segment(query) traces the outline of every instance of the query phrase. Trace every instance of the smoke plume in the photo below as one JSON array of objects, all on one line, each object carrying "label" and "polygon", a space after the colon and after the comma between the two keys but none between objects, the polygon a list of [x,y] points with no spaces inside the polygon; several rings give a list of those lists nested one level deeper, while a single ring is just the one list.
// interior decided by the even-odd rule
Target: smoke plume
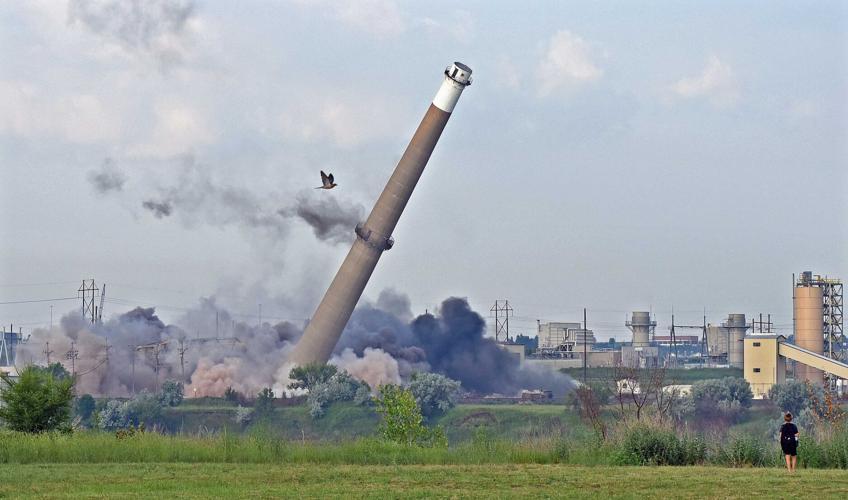
[{"label": "smoke plume", "polygon": [[[52,362],[58,361],[78,375],[78,392],[102,396],[128,396],[143,389],[155,391],[166,378],[185,382],[187,396],[221,396],[228,387],[251,397],[267,386],[279,393],[285,391],[291,366],[282,363],[302,333],[302,326],[287,322],[257,325],[238,321],[211,298],[202,300],[170,326],[161,321],[152,308],[136,308],[100,324],[93,324],[75,311],[64,316],[56,328],[34,330],[29,342],[18,347],[17,362],[44,364],[49,350]],[[535,371],[520,367],[516,358],[501,349],[491,338],[485,337],[485,321],[464,299],[450,298],[442,303],[437,314],[423,314],[411,321],[407,297],[387,289],[374,304],[364,303],[355,310],[330,362],[376,389],[381,384],[407,382],[414,372],[432,371],[460,381],[464,390],[476,394],[514,394],[524,388],[546,388],[561,396],[570,386],[570,379],[559,373],[545,370]],[[73,362],[66,356],[72,345],[79,355]]]},{"label": "smoke plume", "polygon": [[121,171],[116,168],[115,163],[107,157],[102,164],[99,170],[90,171],[88,175],[88,180],[98,194],[106,194],[113,191],[121,191],[126,181],[126,177]]},{"label": "smoke plume", "polygon": [[[197,162],[193,156],[187,155],[182,160],[173,179],[144,193],[140,206],[159,220],[173,216],[189,227],[201,224],[207,224],[219,227],[231,226],[263,233],[276,242],[284,240],[292,223],[296,221],[307,224],[318,239],[333,244],[350,243],[354,237],[354,228],[363,218],[365,209],[362,205],[346,200],[339,200],[334,193],[313,193],[302,190],[291,203],[286,204],[282,195],[270,194],[261,195],[240,187],[230,185],[215,178],[211,168]],[[114,163],[107,159],[99,171],[93,171],[88,178],[96,190],[101,193],[121,192],[126,179],[123,173],[115,167]]]},{"label": "smoke plume", "polygon": [[172,211],[172,206],[167,202],[160,202],[153,200],[147,200],[142,203],[142,207],[150,211],[157,218],[161,218],[170,216]]},{"label": "smoke plume", "polygon": [[304,193],[300,193],[296,198],[294,205],[280,210],[280,214],[285,217],[296,217],[309,225],[312,229],[315,236],[321,240],[337,243],[352,242],[354,237],[353,228],[364,218],[364,206],[348,203],[343,206],[336,197],[325,197],[319,198],[311,197]]},{"label": "smoke plume", "polygon": [[188,0],[70,0],[68,9],[69,23],[74,24],[79,23],[87,29],[107,41],[118,45],[128,53],[148,55],[156,59],[163,68],[181,62],[184,58],[186,50],[184,39],[187,25],[195,10],[193,2]]}]

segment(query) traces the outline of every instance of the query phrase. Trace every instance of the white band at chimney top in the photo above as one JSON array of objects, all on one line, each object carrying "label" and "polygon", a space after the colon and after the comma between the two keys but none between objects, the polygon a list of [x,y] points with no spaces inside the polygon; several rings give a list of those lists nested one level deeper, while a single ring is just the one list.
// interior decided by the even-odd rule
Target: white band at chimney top
[{"label": "white band at chimney top", "polygon": [[459,62],[455,62],[446,68],[445,73],[445,78],[433,101],[433,105],[448,113],[452,112],[464,88],[471,84],[471,76],[472,70],[467,66]]}]

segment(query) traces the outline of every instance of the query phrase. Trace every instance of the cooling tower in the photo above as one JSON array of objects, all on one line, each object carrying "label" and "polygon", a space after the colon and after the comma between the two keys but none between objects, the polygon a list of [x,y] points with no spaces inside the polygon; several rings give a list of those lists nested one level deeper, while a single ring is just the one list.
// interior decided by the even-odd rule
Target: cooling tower
[{"label": "cooling tower", "polygon": [[[817,354],[823,354],[824,343],[823,326],[823,299],[822,288],[813,286],[797,286],[795,290],[794,310],[795,322],[795,342],[797,346]],[[796,376],[798,380],[806,380],[818,386],[824,382],[823,371],[800,363],[796,363]]]},{"label": "cooling tower", "polygon": [[744,339],[747,328],[745,314],[729,314],[727,320],[722,326],[726,328],[728,339],[728,362],[731,367],[743,369],[744,361]]},{"label": "cooling tower", "polygon": [[632,319],[626,322],[626,326],[630,328],[633,333],[632,346],[635,347],[648,347],[650,344],[650,334],[652,330],[656,325],[656,322],[651,320],[649,312],[640,311],[632,312]]},{"label": "cooling tower", "polygon": [[456,61],[445,70],[443,82],[408,146],[366,221],[356,227],[356,238],[349,252],[290,357],[289,361],[299,365],[310,363],[325,363],[329,358],[382,253],[393,246],[392,233],[464,88],[471,84],[471,69]]}]

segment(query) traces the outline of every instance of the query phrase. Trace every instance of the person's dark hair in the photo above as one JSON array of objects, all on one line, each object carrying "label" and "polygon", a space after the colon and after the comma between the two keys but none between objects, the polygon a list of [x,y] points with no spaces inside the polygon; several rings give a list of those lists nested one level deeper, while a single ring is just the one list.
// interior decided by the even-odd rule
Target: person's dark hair
[{"label": "person's dark hair", "polygon": [[792,414],[788,412],[784,415],[784,418],[785,422],[791,422],[793,418]]}]

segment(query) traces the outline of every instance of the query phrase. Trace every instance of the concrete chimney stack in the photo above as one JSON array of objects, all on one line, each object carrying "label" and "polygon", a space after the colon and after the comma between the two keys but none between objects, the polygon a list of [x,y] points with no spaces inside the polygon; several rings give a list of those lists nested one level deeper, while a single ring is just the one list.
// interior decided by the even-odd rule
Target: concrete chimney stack
[{"label": "concrete chimney stack", "polygon": [[632,319],[624,324],[633,332],[632,347],[646,347],[650,346],[650,342],[651,334],[656,326],[656,321],[651,320],[649,312],[641,311],[636,311],[632,312]]},{"label": "concrete chimney stack", "polygon": [[408,146],[366,221],[355,228],[356,239],[297,345],[288,360],[298,365],[310,363],[324,363],[328,361],[382,253],[395,243],[391,236],[406,205],[464,88],[471,84],[471,69],[460,62],[454,62],[445,69],[443,82]]}]

